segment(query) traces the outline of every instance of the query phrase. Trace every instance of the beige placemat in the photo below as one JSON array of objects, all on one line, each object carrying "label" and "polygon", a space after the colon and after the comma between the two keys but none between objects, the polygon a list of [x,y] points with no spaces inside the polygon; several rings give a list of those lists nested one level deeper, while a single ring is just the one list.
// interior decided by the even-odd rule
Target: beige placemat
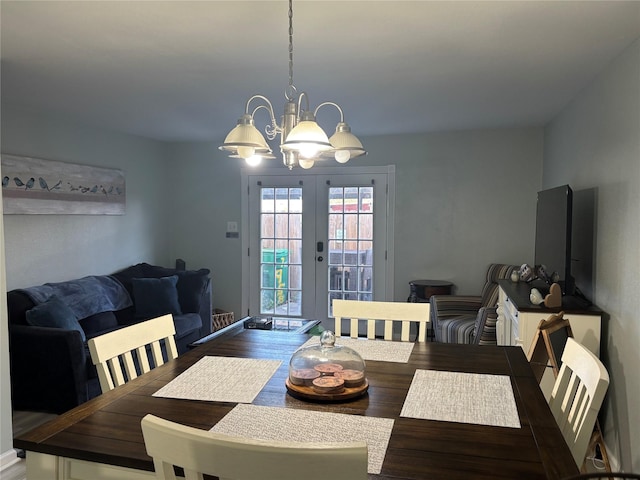
[{"label": "beige placemat", "polygon": [[233,436],[270,441],[283,441],[291,443],[324,442],[343,442],[366,441],[368,448],[368,473],[375,474],[380,473],[395,420],[391,419],[334,413],[321,412],[284,408],[239,404],[216,424],[211,431]]},{"label": "beige placemat", "polygon": [[517,428],[521,426],[510,379],[509,376],[425,370],[416,370],[401,412],[401,416],[414,418]]},{"label": "beige placemat", "polygon": [[187,370],[152,395],[154,396],[209,401],[247,403],[251,403],[280,366],[281,361],[275,360],[254,359],[226,357],[205,356]]},{"label": "beige placemat", "polygon": [[[414,342],[406,342],[379,340],[357,339],[349,337],[336,337],[336,345],[340,345],[351,348],[357,352],[364,360],[393,362],[398,363],[407,363],[413,350]],[[320,344],[319,337],[315,336],[304,343],[301,348]]]}]

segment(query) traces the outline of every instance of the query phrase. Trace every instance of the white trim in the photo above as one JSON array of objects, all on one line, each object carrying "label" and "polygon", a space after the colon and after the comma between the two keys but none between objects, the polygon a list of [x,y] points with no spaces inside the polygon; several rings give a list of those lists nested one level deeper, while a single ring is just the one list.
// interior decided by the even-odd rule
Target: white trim
[{"label": "white trim", "polygon": [[0,455],[0,473],[21,460],[17,455],[17,451],[14,449],[10,449]]}]

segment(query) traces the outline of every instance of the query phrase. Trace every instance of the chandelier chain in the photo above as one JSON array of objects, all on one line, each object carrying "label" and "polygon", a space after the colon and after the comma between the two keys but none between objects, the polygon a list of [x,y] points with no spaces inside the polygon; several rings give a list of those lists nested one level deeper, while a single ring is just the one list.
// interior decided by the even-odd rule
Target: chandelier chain
[{"label": "chandelier chain", "polygon": [[292,0],[289,0],[289,10],[288,14],[289,20],[289,77],[289,86],[293,88],[293,13]]}]

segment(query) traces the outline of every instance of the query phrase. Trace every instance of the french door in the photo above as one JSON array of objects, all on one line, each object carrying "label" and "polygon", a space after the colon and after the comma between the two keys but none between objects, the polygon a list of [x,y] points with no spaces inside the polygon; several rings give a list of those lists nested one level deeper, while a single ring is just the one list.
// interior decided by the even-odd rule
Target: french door
[{"label": "french door", "polygon": [[392,259],[389,254],[391,234],[390,204],[393,200],[394,167],[343,168],[322,168],[317,172],[283,173],[281,169],[261,172],[243,171],[243,180],[246,184],[247,198],[243,224],[243,244],[246,248],[247,258],[243,268],[244,302],[250,315],[327,319],[331,317],[332,300],[336,298],[364,300],[382,300],[392,298]]}]

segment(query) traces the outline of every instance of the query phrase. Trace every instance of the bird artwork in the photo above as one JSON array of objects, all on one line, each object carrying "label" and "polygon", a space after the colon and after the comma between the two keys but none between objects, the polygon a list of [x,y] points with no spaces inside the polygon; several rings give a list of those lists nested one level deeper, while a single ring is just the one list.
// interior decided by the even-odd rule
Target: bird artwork
[{"label": "bird artwork", "polygon": [[123,214],[125,207],[125,188],[124,175],[118,170],[33,158],[3,155],[2,162],[2,185],[4,213],[57,213],[63,211],[71,213],[106,214]]},{"label": "bird artwork", "polygon": [[60,189],[61,183],[62,185],[62,180],[59,180],[53,187],[49,187],[47,182],[44,178],[40,177],[39,177],[38,181],[39,181],[40,188],[49,191],[56,190]]},{"label": "bird artwork", "polygon": [[32,176],[25,184],[19,177],[14,177],[14,183],[19,187],[25,187],[25,190],[32,189],[35,182],[35,180]]}]

